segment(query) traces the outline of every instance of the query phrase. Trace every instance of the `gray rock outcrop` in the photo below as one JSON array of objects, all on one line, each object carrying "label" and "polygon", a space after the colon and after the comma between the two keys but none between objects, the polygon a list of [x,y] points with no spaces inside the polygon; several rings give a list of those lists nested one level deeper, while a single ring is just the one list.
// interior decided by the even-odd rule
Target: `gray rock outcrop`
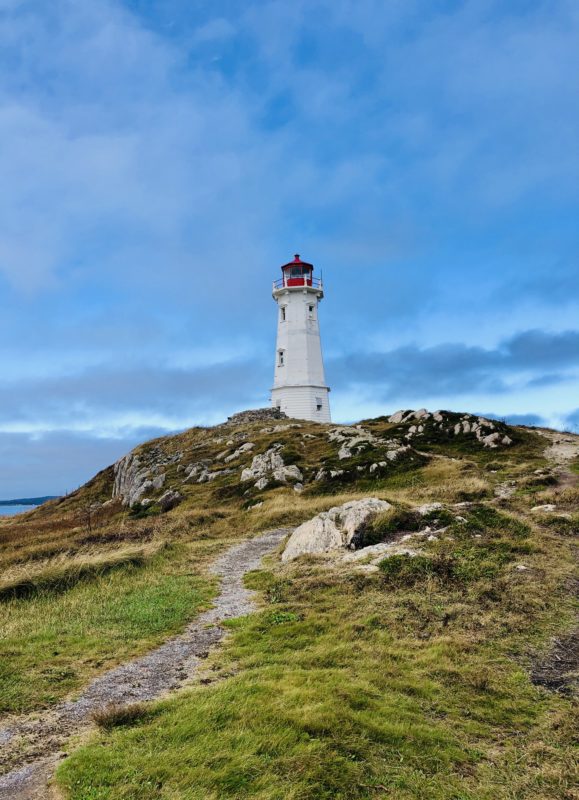
[{"label": "gray rock outcrop", "polygon": [[422,437],[426,432],[425,425],[426,421],[433,428],[455,436],[471,434],[485,448],[494,449],[511,445],[513,441],[508,435],[497,430],[497,425],[493,421],[480,416],[465,414],[456,422],[456,415],[450,415],[443,411],[429,412],[424,408],[417,411],[409,410],[397,411],[388,418],[389,422],[394,424],[417,423],[410,425],[405,436],[407,440]]},{"label": "gray rock outcrop", "polygon": [[123,505],[131,507],[142,499],[149,491],[162,489],[165,479],[165,473],[157,472],[143,461],[139,456],[133,453],[129,453],[114,464],[114,470],[113,499],[121,498]]},{"label": "gray rock outcrop", "polygon": [[367,498],[362,500],[348,502],[321,513],[299,526],[290,537],[282,555],[282,561],[286,562],[294,559],[303,554],[318,554],[342,548],[355,549],[362,541],[369,524],[378,514],[391,508],[391,503],[375,498]]},{"label": "gray rock outcrop", "polygon": [[226,425],[238,425],[256,422],[272,420],[287,419],[287,415],[278,408],[262,408],[260,409],[252,409],[236,413],[228,418]]},{"label": "gray rock outcrop", "polygon": [[255,445],[253,442],[246,442],[239,447],[232,453],[224,456],[223,460],[225,463],[229,463],[234,460],[238,459],[240,457],[244,454],[254,449]]},{"label": "gray rock outcrop", "polygon": [[[339,444],[338,457],[341,460],[349,459],[371,448],[383,451],[386,458],[392,462],[410,449],[410,445],[404,444],[394,439],[384,439],[376,437],[372,432],[366,430],[361,426],[352,427],[340,426],[330,430],[328,434],[328,440]],[[387,461],[377,462],[381,466],[387,466]]]},{"label": "gray rock outcrop", "polygon": [[280,451],[282,447],[281,445],[275,445],[264,453],[257,455],[253,458],[251,466],[242,470],[240,481],[255,481],[255,485],[259,490],[266,488],[270,480],[278,481],[283,483],[294,482],[303,482],[303,477],[302,473],[296,465],[285,465],[283,458]]}]

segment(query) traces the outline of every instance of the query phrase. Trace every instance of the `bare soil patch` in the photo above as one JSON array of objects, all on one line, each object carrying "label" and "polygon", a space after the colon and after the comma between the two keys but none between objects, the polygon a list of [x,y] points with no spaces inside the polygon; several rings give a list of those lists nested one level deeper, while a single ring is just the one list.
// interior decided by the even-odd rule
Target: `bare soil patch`
[{"label": "bare soil patch", "polygon": [[549,653],[535,665],[531,673],[531,677],[534,683],[565,695],[572,695],[577,693],[577,689],[579,677],[579,628],[566,635],[553,641],[553,646]]}]

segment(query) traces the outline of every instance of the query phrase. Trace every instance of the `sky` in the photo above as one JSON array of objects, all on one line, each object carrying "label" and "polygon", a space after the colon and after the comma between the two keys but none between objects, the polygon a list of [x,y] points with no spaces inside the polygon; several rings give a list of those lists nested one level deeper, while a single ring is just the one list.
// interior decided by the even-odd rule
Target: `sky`
[{"label": "sky", "polygon": [[254,0],[0,0],[0,499],[70,491],[146,438],[198,424],[216,424],[237,410],[268,405],[273,371],[276,317],[270,283],[296,251],[323,273],[325,294],[319,317],[334,420],[347,422],[406,408],[444,408],[503,417],[516,422],[579,430],[579,4],[574,0]]}]

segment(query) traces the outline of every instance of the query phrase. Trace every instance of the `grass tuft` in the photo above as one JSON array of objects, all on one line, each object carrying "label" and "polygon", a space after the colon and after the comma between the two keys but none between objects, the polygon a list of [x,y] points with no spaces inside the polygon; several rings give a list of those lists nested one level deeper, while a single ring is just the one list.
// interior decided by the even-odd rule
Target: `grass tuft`
[{"label": "grass tuft", "polygon": [[94,711],[92,715],[93,722],[102,730],[109,731],[115,728],[122,727],[131,726],[151,717],[151,707],[144,703],[140,702],[128,705],[124,705],[116,703],[111,703],[104,708]]}]

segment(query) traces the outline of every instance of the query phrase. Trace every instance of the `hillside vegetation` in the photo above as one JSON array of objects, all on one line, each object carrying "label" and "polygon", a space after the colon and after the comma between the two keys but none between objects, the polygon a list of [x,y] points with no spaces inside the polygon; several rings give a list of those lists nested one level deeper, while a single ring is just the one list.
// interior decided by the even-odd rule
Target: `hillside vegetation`
[{"label": "hillside vegetation", "polygon": [[[261,799],[370,798],[469,800],[574,798],[573,747],[576,675],[576,537],[579,526],[579,437],[526,429],[452,413],[403,412],[347,427],[290,420],[242,417],[212,429],[197,428],[145,444],[71,495],[0,523],[1,579],[0,695],[3,715],[37,712],[73,695],[104,670],[142,654],[184,627],[215,598],[219,583],[208,567],[228,547],[262,531],[295,526],[332,507],[368,496],[389,501],[394,509],[374,521],[368,542],[399,541],[429,522],[415,556],[395,555],[372,564],[323,556],[305,556],[284,564],[275,552],[245,580],[257,594],[258,612],[229,622],[230,634],[189,684],[163,702],[102,710],[98,728],[58,768],[59,791],[76,800],[257,798]],[[440,504],[422,523],[415,508],[426,503]],[[19,763],[12,750],[7,769]]]}]

